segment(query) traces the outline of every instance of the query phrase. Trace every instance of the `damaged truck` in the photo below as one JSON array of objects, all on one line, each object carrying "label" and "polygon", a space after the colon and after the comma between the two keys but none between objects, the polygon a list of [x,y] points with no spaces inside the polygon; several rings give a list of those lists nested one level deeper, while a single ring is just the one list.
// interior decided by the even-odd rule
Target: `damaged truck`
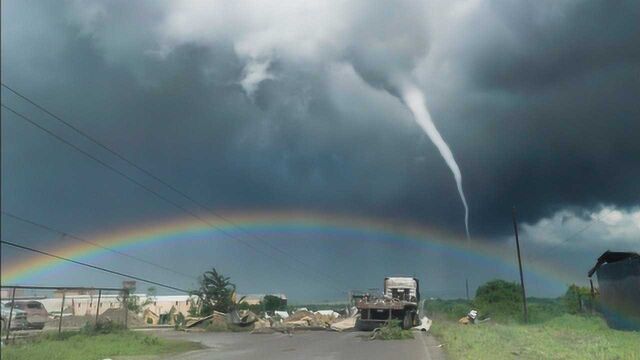
[{"label": "damaged truck", "polygon": [[396,320],[400,321],[403,329],[409,329],[420,324],[420,320],[418,316],[418,305],[420,300],[419,285],[418,279],[410,277],[388,277],[384,279],[384,292],[382,297],[375,297],[367,294],[361,298],[356,302],[356,306],[360,314],[360,318],[356,322],[356,328],[359,330],[371,330],[381,326],[390,321]]}]

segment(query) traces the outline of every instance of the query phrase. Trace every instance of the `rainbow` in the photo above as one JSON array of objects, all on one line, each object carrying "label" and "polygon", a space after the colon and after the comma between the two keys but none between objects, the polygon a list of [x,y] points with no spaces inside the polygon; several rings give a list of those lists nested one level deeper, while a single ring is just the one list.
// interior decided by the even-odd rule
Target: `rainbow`
[{"label": "rainbow", "polygon": [[[395,243],[417,242],[445,250],[453,251],[463,256],[478,257],[511,267],[515,266],[513,251],[492,245],[486,241],[467,241],[461,236],[434,228],[406,222],[401,223],[374,218],[369,218],[297,211],[227,213],[223,216],[227,221],[214,217],[206,220],[210,225],[194,218],[179,218],[121,228],[108,234],[99,234],[82,237],[93,242],[125,253],[129,249],[162,245],[163,243],[187,241],[194,238],[232,233],[240,238],[250,232],[255,234],[267,232],[284,236],[292,236],[304,234],[321,234],[326,237],[356,239],[360,241],[383,241]],[[13,285],[24,284],[47,272],[52,271],[63,265],[63,261],[43,256],[35,256],[23,261],[3,265],[1,276],[3,285]],[[105,253],[108,251],[83,242],[73,241],[64,247],[49,250],[57,255],[78,260],[86,260]],[[563,272],[546,264],[533,265],[533,271],[540,276],[556,281],[571,282]]]}]

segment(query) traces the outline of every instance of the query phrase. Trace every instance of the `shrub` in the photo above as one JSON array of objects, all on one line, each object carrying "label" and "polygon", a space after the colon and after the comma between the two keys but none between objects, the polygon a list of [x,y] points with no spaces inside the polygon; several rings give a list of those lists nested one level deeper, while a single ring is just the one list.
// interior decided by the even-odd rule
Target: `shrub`
[{"label": "shrub", "polygon": [[269,313],[270,313],[277,310],[280,311],[286,310],[286,303],[279,297],[271,295],[265,295],[263,301],[264,310]]},{"label": "shrub", "polygon": [[259,314],[263,312],[263,303],[261,302],[257,304],[254,304],[250,305],[246,302],[243,301],[238,304],[238,309],[241,310],[248,310],[256,314]]},{"label": "shrub", "polygon": [[473,305],[480,311],[481,315],[504,320],[520,320],[522,311],[522,298],[520,285],[514,282],[510,282],[502,280],[492,280],[481,286],[477,290]]},{"label": "shrub", "polygon": [[568,288],[565,294],[562,298],[565,309],[565,311],[571,314],[576,314],[585,312],[587,307],[591,306],[591,296],[590,289],[586,287],[581,287],[572,283]]},{"label": "shrub", "polygon": [[98,322],[94,324],[87,322],[81,330],[81,333],[89,335],[103,334],[107,334],[115,332],[125,331],[126,329],[124,325],[108,320],[98,321]]}]

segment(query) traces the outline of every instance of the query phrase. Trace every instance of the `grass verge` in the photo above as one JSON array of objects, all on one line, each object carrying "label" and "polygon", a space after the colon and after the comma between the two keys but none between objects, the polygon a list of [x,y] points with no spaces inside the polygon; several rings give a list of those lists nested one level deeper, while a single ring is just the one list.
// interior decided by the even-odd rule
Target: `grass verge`
[{"label": "grass verge", "polygon": [[526,325],[514,323],[508,324],[489,323],[465,326],[449,321],[435,321],[430,331],[443,343],[450,359],[609,359],[640,359],[640,333],[611,330],[601,318],[594,316],[582,316],[566,314],[538,324]]},{"label": "grass verge", "polygon": [[27,360],[44,359],[49,360],[102,359],[117,356],[150,355],[178,353],[201,348],[200,344],[184,341],[168,340],[131,331],[118,331],[113,333],[103,334],[89,334],[74,332],[62,333],[60,336],[56,333],[43,334],[37,337],[18,344],[3,346],[1,352],[2,360]]}]

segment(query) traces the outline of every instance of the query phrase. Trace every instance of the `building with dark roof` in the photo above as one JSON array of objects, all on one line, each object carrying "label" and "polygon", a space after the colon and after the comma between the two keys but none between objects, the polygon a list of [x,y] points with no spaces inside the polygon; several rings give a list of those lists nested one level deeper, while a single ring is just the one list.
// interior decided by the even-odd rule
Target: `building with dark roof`
[{"label": "building with dark roof", "polygon": [[599,307],[610,328],[630,330],[640,330],[640,254],[633,252],[617,252],[607,251],[598,258],[596,265],[587,273],[590,278],[596,273],[599,287]]}]

